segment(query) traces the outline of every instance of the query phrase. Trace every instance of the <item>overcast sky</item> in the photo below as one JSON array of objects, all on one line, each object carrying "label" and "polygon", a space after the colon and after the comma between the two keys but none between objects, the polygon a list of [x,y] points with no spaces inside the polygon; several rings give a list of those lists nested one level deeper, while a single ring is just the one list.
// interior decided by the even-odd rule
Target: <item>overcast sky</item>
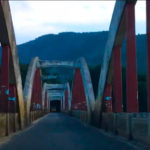
[{"label": "overcast sky", "polygon": [[[115,3],[115,1],[10,1],[10,5],[12,14],[14,27],[16,36],[17,44],[23,43],[34,39],[42,35],[52,33],[56,33],[68,31],[81,32],[86,32],[101,31],[108,30],[110,23]],[[136,33],[145,33],[145,22],[146,18],[145,9],[145,1],[138,1],[136,7]]]}]

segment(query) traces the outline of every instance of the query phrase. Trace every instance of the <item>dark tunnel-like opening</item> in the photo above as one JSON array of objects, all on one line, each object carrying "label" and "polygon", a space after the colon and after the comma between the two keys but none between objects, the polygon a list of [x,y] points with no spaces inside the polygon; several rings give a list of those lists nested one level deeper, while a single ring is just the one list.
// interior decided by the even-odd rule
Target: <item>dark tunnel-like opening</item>
[{"label": "dark tunnel-like opening", "polygon": [[60,112],[61,110],[61,101],[59,100],[53,100],[55,101],[51,101],[50,104],[50,111],[53,112]]}]

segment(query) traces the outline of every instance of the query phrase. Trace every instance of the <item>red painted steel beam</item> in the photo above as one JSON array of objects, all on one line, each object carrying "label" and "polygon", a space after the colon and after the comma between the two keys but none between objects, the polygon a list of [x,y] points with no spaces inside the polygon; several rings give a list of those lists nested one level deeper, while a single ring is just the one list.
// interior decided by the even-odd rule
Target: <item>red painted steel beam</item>
[{"label": "red painted steel beam", "polygon": [[9,89],[9,68],[10,54],[10,50],[9,46],[2,46],[2,60],[1,75],[1,91],[0,95],[1,93],[0,104],[0,112],[2,112],[7,113],[8,111],[8,105]]},{"label": "red painted steel beam", "polygon": [[10,84],[9,87],[9,105],[8,103],[9,107],[9,112],[14,113],[16,113],[16,99],[17,101],[16,96],[16,86],[14,84]]},{"label": "red painted steel beam", "polygon": [[38,69],[36,69],[34,77],[33,87],[32,92],[31,109],[34,110],[40,110],[42,105],[42,86],[41,75],[39,67]]},{"label": "red painted steel beam", "polygon": [[138,112],[138,91],[137,74],[136,56],[136,46],[135,29],[135,4],[131,2],[126,5],[126,11],[125,9],[126,17],[126,29],[127,47],[127,65],[126,80],[127,102],[127,112]]},{"label": "red painted steel beam", "polygon": [[35,94],[34,92],[35,96],[34,102],[35,104],[35,110],[37,110],[38,98],[38,93],[39,95],[38,90],[39,86],[38,85],[39,80],[38,79],[38,70],[36,69],[34,80],[35,84],[35,92],[34,90]]},{"label": "red painted steel beam", "polygon": [[63,98],[61,98],[61,110],[63,110]]},{"label": "red painted steel beam", "polygon": [[42,84],[41,75],[41,71],[39,67],[37,70],[38,78],[37,76],[38,80],[38,99],[39,109],[43,108],[42,107]]},{"label": "red painted steel beam", "polygon": [[75,71],[75,74],[73,82],[72,95],[72,100],[71,109],[74,110],[87,110],[86,98],[84,88],[82,77],[81,73],[79,68],[78,67]]},{"label": "red painted steel beam", "polygon": [[108,112],[112,112],[112,84],[108,84],[107,82],[105,89],[104,96],[105,106],[106,110],[104,111]]},{"label": "red painted steel beam", "polygon": [[37,90],[36,92],[37,88],[37,77],[35,76],[37,76],[36,72],[35,72],[33,84],[32,91],[31,105],[31,111],[37,110],[36,109],[36,103],[37,97],[36,96]]},{"label": "red painted steel beam", "polygon": [[150,112],[150,1],[148,0],[146,2],[146,21],[147,27],[146,25],[147,33],[147,100],[148,106],[147,109],[148,107],[148,112]]},{"label": "red painted steel beam", "polygon": [[119,45],[120,46],[115,46],[113,50],[113,83],[114,91],[113,89],[114,93],[114,104],[113,102],[114,106],[113,104],[114,108],[114,112],[122,112],[122,74],[121,59],[121,46]]}]

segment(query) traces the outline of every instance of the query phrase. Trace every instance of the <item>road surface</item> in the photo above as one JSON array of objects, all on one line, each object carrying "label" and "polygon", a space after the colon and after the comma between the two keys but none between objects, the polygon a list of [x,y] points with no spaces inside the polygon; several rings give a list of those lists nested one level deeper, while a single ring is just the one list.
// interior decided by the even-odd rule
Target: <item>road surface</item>
[{"label": "road surface", "polygon": [[0,150],[136,150],[136,148],[126,142],[122,141],[117,138],[103,134],[100,130],[90,126],[83,123],[77,119],[60,113],[51,113],[41,119],[35,123],[30,127],[12,137],[9,141],[5,142],[0,148]]}]

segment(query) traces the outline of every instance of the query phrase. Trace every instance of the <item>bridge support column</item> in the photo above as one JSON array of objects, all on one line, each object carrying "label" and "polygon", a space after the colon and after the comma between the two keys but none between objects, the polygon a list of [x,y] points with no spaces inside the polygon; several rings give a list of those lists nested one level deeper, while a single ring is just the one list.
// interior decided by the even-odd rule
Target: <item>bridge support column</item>
[{"label": "bridge support column", "polygon": [[86,99],[84,88],[82,76],[79,68],[78,67],[75,71],[75,74],[73,82],[72,95],[72,100],[71,109],[74,110],[87,110]]},{"label": "bridge support column", "polygon": [[148,112],[150,112],[150,1],[148,0],[146,2],[146,16],[147,20],[146,18],[147,24],[147,98],[148,108]]},{"label": "bridge support column", "polygon": [[126,27],[127,47],[127,68],[126,79],[127,99],[127,112],[138,112],[138,92],[137,75],[136,57],[136,46],[135,29],[135,6],[133,2],[129,2],[126,7]]},{"label": "bridge support column", "polygon": [[36,83],[36,72],[35,74],[33,83],[32,92],[31,105],[31,109],[30,107],[31,111],[35,111],[36,109],[36,98],[37,100],[36,95],[36,86],[37,88]]},{"label": "bridge support column", "polygon": [[16,113],[16,88],[14,84],[10,84],[9,87],[9,112],[14,113]]},{"label": "bridge support column", "polygon": [[112,112],[112,85],[107,83],[105,89],[104,97],[106,108],[106,112]]},{"label": "bridge support column", "polygon": [[8,102],[9,92],[9,68],[10,54],[10,50],[9,46],[2,46],[2,60],[1,75],[1,89],[0,93],[1,91],[0,95],[1,93],[0,106],[0,112],[5,113],[6,113],[6,119],[5,134],[8,135],[9,135],[9,118],[8,113],[9,111],[8,106],[9,100]]},{"label": "bridge support column", "polygon": [[113,53],[113,78],[114,94],[114,112],[122,112],[122,74],[121,59],[121,46],[119,45],[115,47],[114,46]]},{"label": "bridge support column", "polygon": [[10,84],[9,87],[9,105],[8,103],[9,112],[12,114],[8,117],[12,119],[10,120],[14,120],[10,122],[9,125],[9,131],[11,128],[11,133],[13,131],[14,133],[17,129],[17,125],[16,118],[17,120],[16,115],[16,103],[17,99],[16,94],[16,86],[14,84]]},{"label": "bridge support column", "polygon": [[34,78],[33,86],[32,93],[32,105],[31,106],[32,110],[41,110],[42,104],[42,87],[41,78],[40,69],[38,68],[35,73]]},{"label": "bridge support column", "polygon": [[42,88],[41,75],[40,69],[38,67],[36,74],[37,72],[37,82],[36,80],[37,84],[37,88],[36,86],[37,90],[37,100],[38,106],[38,110],[41,110],[42,106]]},{"label": "bridge support column", "polygon": [[2,61],[1,76],[1,91],[0,95],[1,93],[0,106],[0,112],[7,113],[8,113],[8,105],[9,89],[9,66],[10,54],[10,50],[9,46],[2,46]]}]

